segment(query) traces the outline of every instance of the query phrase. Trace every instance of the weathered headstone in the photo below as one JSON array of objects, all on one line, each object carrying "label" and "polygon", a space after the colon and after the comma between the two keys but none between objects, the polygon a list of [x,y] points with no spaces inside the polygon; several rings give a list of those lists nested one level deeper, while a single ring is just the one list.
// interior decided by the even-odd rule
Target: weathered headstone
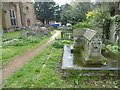
[{"label": "weathered headstone", "polygon": [[67,28],[64,24],[62,27],[62,32],[64,32],[68,29]]},{"label": "weathered headstone", "polygon": [[20,34],[22,38],[26,38],[27,37],[26,34],[26,30],[25,29],[27,28],[24,27],[22,28],[21,29]]},{"label": "weathered headstone", "polygon": [[83,34],[84,34],[86,30],[84,29],[73,29],[73,36],[76,37],[83,36]]},{"label": "weathered headstone", "polygon": [[67,26],[63,25],[62,27],[61,38],[62,39],[71,39],[72,37],[73,31],[72,30],[68,30]]},{"label": "weathered headstone", "polygon": [[77,48],[81,48],[83,40],[83,37],[74,37],[74,47]]},{"label": "weathered headstone", "polygon": [[45,28],[47,27],[42,27],[35,26],[31,27],[28,28],[30,28],[30,32],[26,34],[29,36],[33,36],[39,38],[44,37],[42,36],[46,35],[50,34],[50,29],[52,28],[49,27]]},{"label": "weathered headstone", "polygon": [[84,40],[83,35],[86,30],[84,29],[74,29],[73,32],[74,42],[72,52],[80,52],[80,49],[83,48],[84,42]]}]

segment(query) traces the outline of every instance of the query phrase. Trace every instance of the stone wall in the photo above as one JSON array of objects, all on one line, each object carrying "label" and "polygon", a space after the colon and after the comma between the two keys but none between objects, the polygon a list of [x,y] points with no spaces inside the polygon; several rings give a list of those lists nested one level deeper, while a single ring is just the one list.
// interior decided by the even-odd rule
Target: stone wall
[{"label": "stone wall", "polygon": [[2,26],[2,21],[1,23],[2,19],[2,11],[1,2],[0,5],[0,30]]},{"label": "stone wall", "polygon": [[[30,25],[32,25],[36,24],[36,18],[34,10],[34,4],[29,2],[30,3],[26,2],[22,3],[23,2],[2,2],[2,12],[0,12],[1,17],[2,15],[2,21],[1,19],[2,23],[2,27],[5,31],[6,28],[7,30],[13,28],[25,26],[28,26],[27,21],[30,20]],[[10,16],[10,10],[14,11],[16,23],[16,25],[12,25],[10,19],[11,21]],[[28,6],[28,10],[27,8]]]},{"label": "stone wall", "polygon": [[36,18],[35,14],[34,5],[33,3],[27,3],[26,8],[27,9],[26,16],[26,26],[28,26],[28,19],[30,21],[30,25],[34,25],[36,22]]},{"label": "stone wall", "polygon": [[11,28],[15,27],[11,25],[10,18],[10,14],[9,10],[14,10],[15,12],[15,7],[16,6],[12,5],[12,3],[11,3],[6,2],[2,3],[2,28],[5,29]]}]

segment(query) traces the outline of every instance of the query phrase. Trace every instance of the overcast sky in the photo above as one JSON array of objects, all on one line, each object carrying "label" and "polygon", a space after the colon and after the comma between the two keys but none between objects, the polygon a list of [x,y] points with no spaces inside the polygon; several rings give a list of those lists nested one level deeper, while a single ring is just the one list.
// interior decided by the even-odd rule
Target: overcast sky
[{"label": "overcast sky", "polygon": [[72,1],[70,0],[53,0],[60,5],[62,5],[68,3],[68,4]]}]

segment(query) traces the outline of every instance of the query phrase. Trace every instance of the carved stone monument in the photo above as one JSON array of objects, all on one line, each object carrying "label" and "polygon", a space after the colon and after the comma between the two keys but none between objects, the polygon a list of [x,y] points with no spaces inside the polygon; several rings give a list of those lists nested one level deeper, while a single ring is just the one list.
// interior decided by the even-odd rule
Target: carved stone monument
[{"label": "carved stone monument", "polygon": [[[101,72],[102,70],[104,74],[107,71],[114,73],[117,71],[115,70],[120,70],[120,68],[118,68],[118,62],[117,58],[111,59],[113,58],[110,58],[109,53],[105,52],[105,53],[101,52],[102,50],[102,31],[99,30],[101,29],[89,29],[85,28],[83,29],[74,29],[73,32],[74,40],[74,44],[72,45],[65,45],[64,48],[62,64],[62,69],[65,70],[79,70],[81,72],[87,72],[87,74],[89,70],[91,72],[93,71],[94,73],[94,70],[98,72],[100,71]],[[106,53],[108,54],[108,56],[104,56],[106,55]]]},{"label": "carved stone monument", "polygon": [[85,61],[83,62],[90,64],[107,64],[107,60],[103,57],[105,56],[102,56],[101,52],[102,48],[102,42],[99,36],[99,33],[95,30],[93,30],[87,29],[83,36],[85,37],[85,42],[84,51],[85,51],[84,55]]}]

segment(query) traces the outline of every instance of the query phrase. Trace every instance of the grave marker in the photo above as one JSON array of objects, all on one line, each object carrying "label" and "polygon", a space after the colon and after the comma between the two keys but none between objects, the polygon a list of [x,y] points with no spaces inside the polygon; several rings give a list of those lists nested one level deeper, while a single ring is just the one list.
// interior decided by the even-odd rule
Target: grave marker
[{"label": "grave marker", "polygon": [[26,28],[24,27],[22,28],[21,29],[20,34],[22,38],[26,38],[27,37],[26,33],[27,35],[26,30]]}]

